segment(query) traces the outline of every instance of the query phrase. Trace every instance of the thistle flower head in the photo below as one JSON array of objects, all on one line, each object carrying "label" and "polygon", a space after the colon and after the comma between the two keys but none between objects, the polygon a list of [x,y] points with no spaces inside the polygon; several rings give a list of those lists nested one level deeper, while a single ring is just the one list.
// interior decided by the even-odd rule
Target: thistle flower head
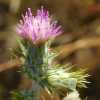
[{"label": "thistle flower head", "polygon": [[59,26],[57,25],[57,21],[52,21],[52,19],[49,15],[49,13],[46,9],[45,10],[42,6],[40,10],[37,10],[37,12],[36,16],[33,16],[32,13],[31,9],[29,7],[28,10],[25,15],[25,17],[23,14],[22,19],[21,21],[20,19],[20,22],[17,27],[17,33],[23,37],[24,38],[29,39],[33,41],[35,43],[42,40],[42,41],[46,40],[50,38],[52,38],[56,36],[57,36],[62,33],[61,30],[61,26]]},{"label": "thistle flower head", "polygon": [[67,65],[68,68],[64,68],[65,66],[63,68],[63,66],[61,67],[55,67],[54,69],[54,67],[47,70],[47,72],[45,78],[47,81],[49,85],[46,85],[48,90],[51,91],[55,91],[59,93],[62,93],[64,91],[68,91],[66,92],[72,91],[76,91],[77,88],[82,88],[82,87],[86,88],[86,83],[88,83],[86,79],[88,76],[83,70],[72,72],[71,73],[72,68],[71,70],[70,67],[73,67],[71,66],[68,67]]}]

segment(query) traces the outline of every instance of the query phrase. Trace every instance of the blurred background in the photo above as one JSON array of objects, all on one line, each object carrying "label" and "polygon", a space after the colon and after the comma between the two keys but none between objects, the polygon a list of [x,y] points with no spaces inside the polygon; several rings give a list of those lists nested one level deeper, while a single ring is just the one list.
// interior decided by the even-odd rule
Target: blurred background
[{"label": "blurred background", "polygon": [[[30,81],[26,79],[26,77],[22,75],[18,72],[20,61],[18,61],[18,58],[15,59],[11,57],[12,53],[11,49],[9,48],[17,48],[16,38],[17,38],[15,30],[17,24],[19,19],[21,18],[21,14],[25,12],[28,7],[31,7],[33,10],[33,14],[35,14],[36,10],[42,6],[42,5],[50,11],[50,12],[54,17],[54,18],[58,20],[58,23],[62,25],[63,30],[63,34],[55,39],[52,45],[52,48],[56,49],[56,50],[61,52],[59,56],[57,57],[56,61],[60,63],[64,64],[69,62],[79,67],[76,68],[87,68],[87,72],[91,75],[88,80],[92,83],[86,85],[89,87],[86,89],[79,90],[80,92],[80,96],[83,98],[88,98],[85,100],[100,100],[100,48],[100,0],[0,0],[0,100],[10,100],[10,95],[11,91],[12,91],[19,88],[29,88],[30,84]],[[53,100],[51,99],[45,99],[48,100]]]}]

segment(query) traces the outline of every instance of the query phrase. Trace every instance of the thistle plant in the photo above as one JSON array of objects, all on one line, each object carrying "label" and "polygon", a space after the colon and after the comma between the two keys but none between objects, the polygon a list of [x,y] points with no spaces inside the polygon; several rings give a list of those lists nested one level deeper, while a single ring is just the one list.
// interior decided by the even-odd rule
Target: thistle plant
[{"label": "thistle plant", "polygon": [[[85,71],[72,71],[72,65],[68,64],[64,65],[56,64],[54,62],[55,57],[56,57],[60,54],[50,48],[50,46],[54,38],[62,33],[61,26],[57,25],[57,21],[54,21],[47,10],[42,7],[41,8],[40,10],[37,10],[36,16],[33,16],[30,8],[27,10],[25,15],[22,15],[22,19],[18,25],[16,30],[21,39],[18,40],[19,44],[19,52],[18,52],[24,60],[24,62],[21,67],[21,72],[27,75],[27,77],[31,79],[33,81],[31,82],[36,82],[37,85],[38,83],[39,88],[35,90],[34,89],[34,84],[32,84],[32,88],[29,90],[25,90],[18,92],[14,92],[13,95],[14,100],[38,100],[39,92],[43,89],[47,91],[51,94],[53,93],[57,93],[59,95],[64,91],[68,92],[66,93],[76,91],[77,88],[85,87],[86,86],[85,83],[87,83],[86,78],[88,75],[83,72]],[[31,99],[26,99],[26,98],[30,98]]]}]

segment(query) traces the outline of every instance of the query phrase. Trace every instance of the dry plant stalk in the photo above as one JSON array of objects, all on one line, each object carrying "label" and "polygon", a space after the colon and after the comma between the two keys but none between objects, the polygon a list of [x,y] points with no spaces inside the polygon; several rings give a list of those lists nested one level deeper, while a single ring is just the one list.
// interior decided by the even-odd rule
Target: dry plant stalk
[{"label": "dry plant stalk", "polygon": [[[67,45],[62,45],[55,48],[54,49],[58,50],[56,51],[61,51],[58,57],[58,60],[60,60],[60,58],[63,59],[65,57],[78,50],[88,48],[99,47],[100,45],[100,38],[98,37],[95,37],[91,38],[85,38],[75,41],[77,42],[66,44]],[[10,69],[16,67],[20,66],[22,63],[20,59],[15,59],[13,60],[9,60],[8,62],[2,63],[0,65],[0,72]]]}]

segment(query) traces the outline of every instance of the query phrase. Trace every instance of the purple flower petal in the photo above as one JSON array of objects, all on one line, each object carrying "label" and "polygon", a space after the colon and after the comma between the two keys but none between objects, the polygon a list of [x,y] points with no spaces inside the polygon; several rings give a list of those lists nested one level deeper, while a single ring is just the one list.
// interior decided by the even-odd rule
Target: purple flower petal
[{"label": "purple flower petal", "polygon": [[36,16],[33,16],[32,13],[31,9],[29,7],[28,10],[25,15],[22,15],[22,20],[20,20],[20,23],[18,25],[16,31],[17,29],[18,34],[22,36],[23,38],[27,38],[32,40],[34,43],[41,40],[46,40],[53,37],[57,36],[62,33],[61,28],[62,27],[57,25],[57,21],[52,21],[52,19],[49,15],[49,13],[46,9],[45,10],[42,6],[40,10],[37,10],[37,12]]}]

